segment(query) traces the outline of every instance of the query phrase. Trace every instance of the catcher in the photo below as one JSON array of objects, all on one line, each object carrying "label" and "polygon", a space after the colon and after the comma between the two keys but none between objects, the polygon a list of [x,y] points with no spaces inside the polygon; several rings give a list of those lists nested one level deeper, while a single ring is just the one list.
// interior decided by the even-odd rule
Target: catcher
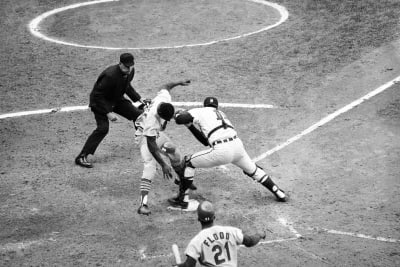
[{"label": "catcher", "polygon": [[265,187],[273,193],[278,201],[283,202],[287,201],[285,192],[275,184],[270,176],[266,174],[264,170],[253,162],[246,151],[232,124],[224,113],[218,109],[218,100],[214,97],[206,97],[202,108],[195,108],[188,111],[180,111],[175,114],[175,120],[177,124],[184,124],[203,145],[211,147],[209,149],[195,153],[184,158],[184,179],[181,181],[178,194],[176,197],[168,199],[171,205],[185,209],[188,207],[188,189],[192,184],[196,168],[210,168],[231,163],[242,169],[245,174]]},{"label": "catcher", "polygon": [[261,232],[251,235],[243,234],[241,229],[235,227],[214,225],[215,215],[215,211],[213,205],[208,201],[202,201],[197,208],[198,221],[200,222],[202,230],[190,241],[185,251],[186,257],[185,262],[174,266],[177,267],[194,267],[197,261],[204,266],[237,267],[237,258],[239,245],[243,244],[244,246],[249,247],[255,246],[261,239],[265,239],[266,235],[265,232]]}]

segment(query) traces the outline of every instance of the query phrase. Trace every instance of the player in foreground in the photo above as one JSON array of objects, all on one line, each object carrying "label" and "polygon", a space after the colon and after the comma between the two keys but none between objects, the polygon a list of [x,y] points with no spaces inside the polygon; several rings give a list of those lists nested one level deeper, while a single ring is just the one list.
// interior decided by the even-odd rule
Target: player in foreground
[{"label": "player in foreground", "polygon": [[215,211],[213,205],[208,201],[204,201],[199,204],[197,211],[198,217],[202,229],[189,243],[185,251],[186,257],[185,262],[174,266],[177,267],[195,267],[197,260],[201,265],[208,266],[233,267],[237,266],[237,252],[240,244],[242,244],[247,247],[255,246],[261,239],[265,239],[266,235],[265,232],[259,233],[252,235],[243,234],[241,229],[235,227],[214,225],[215,215]]},{"label": "player in foreground", "polygon": [[204,101],[204,107],[200,108],[195,108],[188,111],[178,111],[175,115],[175,120],[177,124],[184,124],[203,145],[211,147],[209,149],[195,153],[190,156],[185,156],[183,164],[184,172],[184,177],[180,183],[178,195],[176,197],[168,199],[171,205],[185,209],[188,207],[188,189],[193,182],[195,172],[195,168],[210,168],[231,163],[241,168],[246,175],[255,180],[272,192],[278,201],[285,202],[287,199],[285,192],[278,187],[272,180],[270,176],[266,174],[264,170],[253,162],[246,151],[232,124],[224,113],[218,109],[218,100],[214,97],[207,97]]},{"label": "player in foreground", "polygon": [[167,161],[168,158],[178,174],[183,172],[179,169],[181,165],[175,163],[181,159],[179,152],[168,136],[163,132],[166,128],[168,122],[174,117],[175,110],[171,102],[171,98],[170,91],[177,86],[189,86],[190,80],[182,81],[168,83],[162,86],[157,95],[151,102],[149,106],[145,108],[145,110],[137,119],[135,123],[136,131],[135,133],[136,141],[139,145],[141,154],[144,164],[143,172],[140,185],[141,201],[138,213],[144,215],[148,215],[151,213],[148,205],[148,195],[151,188],[151,183],[157,172],[157,163],[161,165],[164,179],[170,179],[173,177],[172,168]]}]

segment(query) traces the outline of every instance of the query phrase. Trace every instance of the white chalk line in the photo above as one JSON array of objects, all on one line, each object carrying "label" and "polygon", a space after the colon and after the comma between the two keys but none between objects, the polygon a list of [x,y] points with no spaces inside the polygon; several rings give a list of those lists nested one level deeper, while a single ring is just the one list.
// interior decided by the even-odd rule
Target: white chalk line
[{"label": "white chalk line", "polygon": [[289,139],[285,142],[277,146],[255,158],[253,160],[257,162],[278,151],[282,149],[292,143],[298,140],[304,136],[312,132],[318,128],[329,122],[338,116],[346,112],[359,105],[365,101],[382,92],[389,88],[400,81],[400,75],[392,80],[386,83],[379,87],[362,97],[354,101],[340,109],[332,113],[327,116],[303,131],[299,134]]},{"label": "white chalk line", "polygon": [[[65,107],[45,109],[37,110],[25,111],[10,113],[1,114],[0,119],[12,118],[17,117],[32,115],[44,114],[62,112],[68,112],[86,110],[90,107],[86,106],[72,106],[70,107]],[[230,103],[220,103],[219,105],[222,107],[248,108],[253,109],[271,109],[276,108],[272,105],[266,104],[250,104]],[[186,106],[190,107],[195,106],[201,106],[204,104],[201,102],[172,102],[173,105],[180,106]]]},{"label": "white chalk line", "polygon": [[112,47],[93,45],[84,45],[76,43],[64,41],[55,38],[49,37],[44,34],[40,32],[40,28],[39,24],[45,19],[53,15],[70,9],[74,9],[80,7],[102,3],[113,2],[117,2],[120,0],[99,0],[95,1],[92,1],[74,4],[60,8],[57,8],[50,11],[44,13],[33,19],[28,25],[31,34],[41,39],[51,42],[63,45],[85,48],[97,49],[114,50],[120,50],[124,49],[133,50],[143,50],[166,49],[173,49],[187,47],[191,47],[211,45],[216,43],[229,41],[245,37],[259,33],[273,28],[278,26],[288,19],[289,14],[285,7],[281,6],[277,4],[262,0],[248,0],[248,1],[264,5],[269,6],[275,9],[280,13],[280,17],[279,21],[274,24],[264,27],[259,30],[236,36],[228,38],[201,43],[189,44],[170,46],[142,47]]},{"label": "white chalk line", "polygon": [[295,238],[300,238],[301,236],[298,231],[294,228],[292,223],[287,221],[285,218],[280,217],[279,219],[278,217],[278,220],[281,224],[289,229],[291,233],[292,233],[297,237]]},{"label": "white chalk line", "polygon": [[378,241],[392,243],[400,243],[400,239],[389,238],[383,237],[379,237],[368,235],[341,231],[323,228],[319,228],[313,227],[308,229],[312,230],[316,230],[321,232],[325,232],[331,234],[342,235],[349,236],[353,237],[358,238],[368,239]]}]

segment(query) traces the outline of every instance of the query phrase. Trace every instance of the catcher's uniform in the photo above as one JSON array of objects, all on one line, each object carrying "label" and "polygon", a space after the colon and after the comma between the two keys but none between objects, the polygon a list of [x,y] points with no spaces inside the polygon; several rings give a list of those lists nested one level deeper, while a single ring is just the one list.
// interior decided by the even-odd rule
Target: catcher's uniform
[{"label": "catcher's uniform", "polygon": [[246,151],[242,142],[238,136],[232,124],[224,113],[221,111],[212,107],[203,107],[189,110],[188,112],[193,116],[193,123],[203,134],[206,137],[211,148],[206,150],[195,153],[190,157],[191,164],[196,168],[210,168],[231,163],[239,167],[247,173],[253,173],[256,169],[256,164],[251,159]]},{"label": "catcher's uniform", "polygon": [[218,226],[216,225],[211,227],[201,230],[189,243],[185,251],[185,254],[196,260],[201,264],[205,266],[235,267],[237,266],[237,252],[238,248],[243,242],[243,231],[235,227],[227,226]]},{"label": "catcher's uniform", "polygon": [[176,124],[185,124],[196,138],[204,145],[210,146],[210,148],[193,154],[185,159],[184,179],[180,186],[178,196],[168,200],[171,204],[185,208],[187,205],[185,199],[187,195],[187,189],[193,181],[196,168],[210,168],[231,163],[242,169],[244,173],[264,186],[272,192],[276,197],[278,201],[286,202],[286,195],[272,180],[270,176],[265,173],[263,169],[256,165],[249,156],[235,130],[232,124],[224,113],[217,108],[217,98],[210,98],[210,103],[214,101],[213,106],[209,106],[205,100],[205,106],[201,108],[196,108],[176,114],[175,117]]}]

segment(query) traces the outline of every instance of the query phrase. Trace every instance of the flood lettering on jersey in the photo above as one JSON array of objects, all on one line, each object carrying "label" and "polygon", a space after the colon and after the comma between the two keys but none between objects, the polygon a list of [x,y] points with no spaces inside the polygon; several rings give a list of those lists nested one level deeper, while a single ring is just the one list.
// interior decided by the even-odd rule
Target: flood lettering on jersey
[{"label": "flood lettering on jersey", "polygon": [[230,236],[230,234],[229,233],[219,232],[220,233],[215,233],[211,236],[209,236],[202,242],[208,247],[210,247],[211,244],[218,240],[229,240]]}]

